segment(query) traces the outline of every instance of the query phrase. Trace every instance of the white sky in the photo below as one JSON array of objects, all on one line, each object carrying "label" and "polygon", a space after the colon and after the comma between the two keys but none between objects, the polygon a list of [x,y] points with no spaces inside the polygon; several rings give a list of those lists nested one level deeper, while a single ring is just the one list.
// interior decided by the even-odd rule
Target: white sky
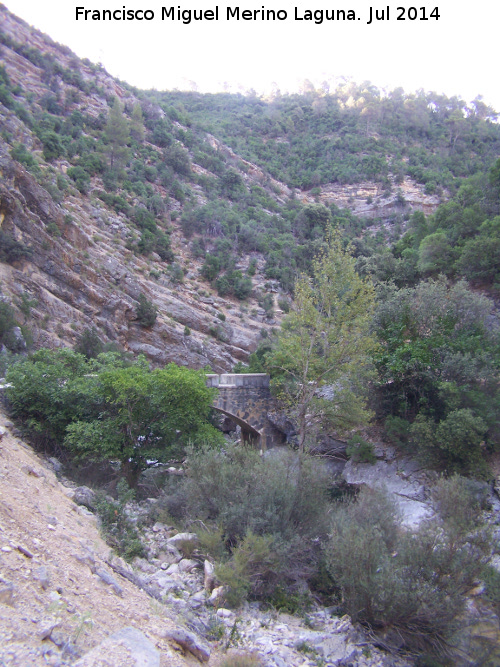
[{"label": "white sky", "polygon": [[[69,46],[78,56],[102,63],[109,73],[140,88],[173,89],[189,89],[194,81],[201,92],[222,90],[227,82],[233,92],[254,88],[257,92],[268,92],[275,81],[282,92],[297,90],[305,78],[319,86],[322,81],[344,76],[351,77],[357,82],[369,80],[379,88],[403,87],[407,93],[421,88],[451,95],[459,95],[468,102],[479,94],[500,112],[500,87],[498,83],[500,4],[497,0],[433,0],[425,6],[428,16],[438,2],[440,19],[396,21],[398,6],[412,7],[412,1],[390,4],[390,19],[368,25],[371,1],[334,2],[329,4],[321,0],[315,3],[281,1],[232,3],[242,9],[284,9],[289,13],[287,21],[226,21],[226,3],[219,3],[219,21],[201,21],[185,25],[177,21],[161,21],[161,8],[171,4],[144,0],[98,3],[82,0],[3,0],[9,10],[49,35],[56,41]],[[152,9],[156,15],[153,21],[76,21],[76,6],[92,9]],[[329,21],[317,26],[313,21],[294,21],[295,6],[300,17],[309,9],[354,9],[360,21]],[[182,9],[214,9],[217,3],[194,1],[179,5]],[[373,4],[374,9],[385,9],[387,4]],[[420,17],[423,2],[415,3]]]}]

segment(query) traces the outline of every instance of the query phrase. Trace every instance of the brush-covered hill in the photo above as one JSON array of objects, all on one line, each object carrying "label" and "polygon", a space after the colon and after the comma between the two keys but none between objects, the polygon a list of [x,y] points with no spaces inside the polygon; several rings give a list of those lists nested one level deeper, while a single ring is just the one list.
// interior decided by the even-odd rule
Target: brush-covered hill
[{"label": "brush-covered hill", "polygon": [[0,6],[0,170],[0,275],[6,332],[17,322],[23,330],[2,340],[13,352],[27,344],[36,348],[76,344],[93,329],[102,343],[146,354],[156,365],[172,361],[193,367],[225,371],[247,358],[287,309],[296,273],[308,270],[330,223],[338,225],[373,274],[400,258],[393,250],[389,264],[376,258],[404,234],[415,211],[429,215],[458,190],[464,178],[487,172],[500,152],[500,131],[495,114],[478,99],[468,105],[458,99],[423,93],[406,95],[399,89],[385,96],[372,85],[345,84],[333,91],[306,88],[302,94],[261,99],[254,95],[207,95],[137,90],[111,77],[102,67],[80,59]]}]

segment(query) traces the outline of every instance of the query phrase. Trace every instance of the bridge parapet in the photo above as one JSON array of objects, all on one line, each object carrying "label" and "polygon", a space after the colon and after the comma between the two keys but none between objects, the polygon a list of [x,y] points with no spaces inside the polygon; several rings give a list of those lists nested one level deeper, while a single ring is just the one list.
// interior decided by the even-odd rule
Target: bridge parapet
[{"label": "bridge parapet", "polygon": [[268,374],[263,373],[255,373],[251,374],[207,374],[207,386],[212,387],[238,387],[249,386],[269,388],[270,379]]}]

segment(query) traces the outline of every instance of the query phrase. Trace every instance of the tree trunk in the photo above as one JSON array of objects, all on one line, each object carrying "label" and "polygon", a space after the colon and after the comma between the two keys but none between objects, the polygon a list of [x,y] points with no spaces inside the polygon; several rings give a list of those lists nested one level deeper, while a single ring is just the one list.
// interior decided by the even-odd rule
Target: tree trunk
[{"label": "tree trunk", "polygon": [[142,471],[139,465],[135,462],[129,459],[122,462],[121,467],[121,471],[128,484],[131,489],[136,489],[140,475]]}]

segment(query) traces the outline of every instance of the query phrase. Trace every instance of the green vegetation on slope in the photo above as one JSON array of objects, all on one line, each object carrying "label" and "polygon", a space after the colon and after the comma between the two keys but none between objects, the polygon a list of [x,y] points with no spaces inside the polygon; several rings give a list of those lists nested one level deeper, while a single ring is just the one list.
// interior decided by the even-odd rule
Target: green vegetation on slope
[{"label": "green vegetation on slope", "polygon": [[155,94],[159,102],[171,104],[189,118],[193,127],[199,127],[212,133],[230,146],[238,155],[262,166],[274,177],[294,187],[305,189],[327,183],[354,183],[366,180],[375,180],[390,187],[389,175],[399,184],[406,174],[425,185],[429,194],[441,187],[452,188],[457,178],[469,176],[489,166],[499,153],[500,131],[495,123],[496,113],[478,98],[469,104],[458,98],[423,92],[409,95],[399,88],[385,95],[372,84],[366,82],[360,85],[347,83],[332,91],[308,91],[301,95],[277,95],[269,101],[253,96],[169,92]]},{"label": "green vegetation on slope", "polygon": [[[200,278],[210,283],[223,297],[249,298],[258,259],[264,259],[263,277],[300,297],[326,245],[325,238],[332,225],[340,231],[343,245],[350,241],[358,272],[378,285],[378,303],[372,332],[381,345],[373,360],[379,376],[370,391],[371,405],[393,436],[444,468],[471,472],[496,445],[498,437],[495,415],[498,408],[498,329],[494,303],[476,294],[482,288],[494,297],[498,286],[500,194],[500,132],[495,113],[478,98],[469,104],[432,93],[405,94],[401,89],[384,94],[369,84],[345,84],[332,91],[307,89],[302,95],[277,95],[268,101],[252,96],[130,91],[122,103],[108,94],[89,76],[83,77],[81,63],[74,57],[71,69],[59,65],[56,56],[27,46],[2,33],[1,42],[41,69],[42,96],[12,85],[5,69],[0,70],[4,114],[16,114],[36,150],[31,150],[4,131],[13,158],[28,168],[55,200],[63,203],[68,192],[92,195],[127,221],[127,248],[155,260],[172,280],[182,280],[182,267],[175,262],[169,239],[174,222],[190,242],[189,251],[201,264]],[[383,231],[378,220],[360,220],[347,211],[319,203],[320,185],[327,183],[347,184],[370,180],[389,192],[407,176],[423,184],[429,193],[449,191],[453,197],[428,217],[403,205],[385,221],[388,231]],[[10,234],[8,225],[2,233],[2,259],[12,263],[29,256],[30,249]],[[310,188],[317,202],[305,205],[270,178],[275,176],[294,188]],[[269,338],[250,360],[253,371],[266,369],[265,353],[279,354]],[[138,320],[146,327],[154,325],[155,307],[143,301],[138,306]],[[101,96],[100,114],[89,113],[89,93]],[[268,315],[274,310],[271,295],[261,293],[259,303]],[[72,163],[65,176],[51,166],[64,159]],[[322,361],[322,342],[311,350]],[[53,223],[46,228],[54,236],[62,231]],[[257,174],[246,158],[263,169]],[[439,431],[439,443],[428,434]],[[290,308],[282,293],[280,303]],[[381,228],[373,234],[368,225]]]}]

